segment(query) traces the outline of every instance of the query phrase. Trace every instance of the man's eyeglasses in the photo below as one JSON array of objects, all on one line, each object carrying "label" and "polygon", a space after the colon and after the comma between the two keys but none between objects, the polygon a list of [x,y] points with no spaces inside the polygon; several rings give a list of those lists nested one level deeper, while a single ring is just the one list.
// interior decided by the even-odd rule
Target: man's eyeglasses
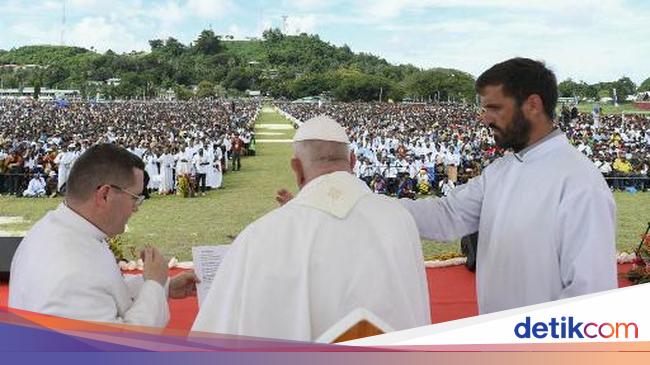
[{"label": "man's eyeglasses", "polygon": [[143,195],[139,195],[135,194],[128,190],[116,185],[110,184],[109,185],[110,187],[118,190],[131,196],[131,197],[134,201],[136,206],[140,206],[143,202],[145,200],[145,196]]}]

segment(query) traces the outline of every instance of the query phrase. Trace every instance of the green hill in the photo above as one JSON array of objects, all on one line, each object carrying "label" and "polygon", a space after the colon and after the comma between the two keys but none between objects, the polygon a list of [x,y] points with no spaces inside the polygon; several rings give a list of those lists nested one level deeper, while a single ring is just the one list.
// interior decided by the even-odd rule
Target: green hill
[{"label": "green hill", "polygon": [[[241,93],[246,90],[258,90],[275,97],[295,98],[317,94],[327,93],[340,100],[377,100],[380,94],[398,100],[405,96],[424,98],[440,91],[442,98],[473,98],[473,76],[461,71],[440,69],[422,70],[410,65],[394,65],[377,56],[354,52],[346,45],[336,46],[322,40],[316,35],[303,34],[295,36],[284,35],[277,28],[264,31],[263,39],[247,41],[223,41],[210,30],[203,30],[194,42],[186,45],[173,38],[150,40],[151,52],[134,52],[118,54],[110,50],[103,54],[77,47],[53,46],[27,46],[0,52],[0,64],[40,65],[44,68],[26,69],[1,68],[0,75],[5,87],[15,87],[40,85],[55,88],[79,88],[83,94],[92,96],[99,92],[110,98],[131,98],[144,95],[155,96],[161,89],[174,88],[179,97],[205,97],[220,93]],[[120,86],[99,85],[88,81],[100,82],[114,77],[122,79]],[[193,95],[187,88],[199,84],[199,91]]]},{"label": "green hill", "polygon": [[77,59],[79,55],[85,56],[92,52],[91,51],[78,47],[57,46],[43,45],[41,46],[26,46],[0,53],[0,64],[31,64],[46,65],[64,63],[72,59]]}]

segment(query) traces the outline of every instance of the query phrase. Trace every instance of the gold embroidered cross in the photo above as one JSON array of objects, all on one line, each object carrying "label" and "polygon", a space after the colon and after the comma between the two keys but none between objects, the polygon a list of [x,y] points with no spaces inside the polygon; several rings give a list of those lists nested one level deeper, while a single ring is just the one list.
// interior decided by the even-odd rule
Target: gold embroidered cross
[{"label": "gold embroidered cross", "polygon": [[328,196],[332,198],[332,200],[338,200],[341,198],[342,194],[343,193],[339,190],[335,188],[331,188],[328,193]]}]

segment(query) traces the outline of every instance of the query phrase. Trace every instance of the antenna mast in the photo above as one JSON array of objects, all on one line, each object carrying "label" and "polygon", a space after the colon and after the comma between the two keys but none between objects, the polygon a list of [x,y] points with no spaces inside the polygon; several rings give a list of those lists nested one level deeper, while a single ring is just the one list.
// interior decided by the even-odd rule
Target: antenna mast
[{"label": "antenna mast", "polygon": [[62,9],[61,28],[60,41],[60,45],[63,46],[65,45],[65,37],[64,39],[65,33],[66,13],[66,9],[65,0],[63,0],[62,3]]},{"label": "antenna mast", "polygon": [[287,21],[288,17],[287,15],[282,15],[283,23],[283,29],[282,31],[284,35],[288,34],[288,25]]}]

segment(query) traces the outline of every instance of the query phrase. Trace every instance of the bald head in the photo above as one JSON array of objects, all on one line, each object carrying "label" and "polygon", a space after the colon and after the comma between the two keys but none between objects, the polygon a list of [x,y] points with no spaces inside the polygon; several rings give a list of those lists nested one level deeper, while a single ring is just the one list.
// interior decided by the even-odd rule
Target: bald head
[{"label": "bald head", "polygon": [[294,151],[294,156],[291,162],[293,170],[295,172],[298,185],[300,187],[319,176],[338,171],[344,171],[351,172],[353,166],[355,162],[354,157],[351,153],[347,143],[317,140],[305,140],[293,143]]},{"label": "bald head", "polygon": [[294,142],[294,154],[303,164],[305,169],[317,167],[316,168],[328,165],[342,163],[346,165],[349,164],[350,154],[348,146],[346,143],[316,140],[305,140],[307,141]]}]

